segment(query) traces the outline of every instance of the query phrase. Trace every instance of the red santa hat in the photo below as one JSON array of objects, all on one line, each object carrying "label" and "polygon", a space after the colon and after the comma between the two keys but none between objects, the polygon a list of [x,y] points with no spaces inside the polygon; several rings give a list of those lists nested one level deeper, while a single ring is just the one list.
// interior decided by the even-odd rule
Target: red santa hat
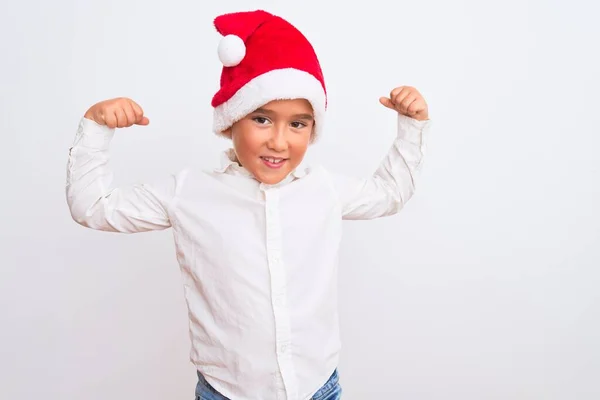
[{"label": "red santa hat", "polygon": [[214,111],[213,130],[220,135],[234,123],[261,106],[273,100],[302,98],[308,100],[312,106],[315,120],[315,137],[322,128],[327,102],[327,94],[323,76],[319,61],[313,47],[303,34],[286,20],[262,10],[223,14],[214,19],[215,28],[223,36],[218,47],[218,55],[223,67],[220,80],[220,88],[211,101]]}]

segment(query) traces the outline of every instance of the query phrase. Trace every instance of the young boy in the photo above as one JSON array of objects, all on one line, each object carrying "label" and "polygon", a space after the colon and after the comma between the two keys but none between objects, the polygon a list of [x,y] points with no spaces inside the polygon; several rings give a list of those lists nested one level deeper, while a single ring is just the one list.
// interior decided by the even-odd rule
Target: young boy
[{"label": "young boy", "polygon": [[160,182],[111,189],[111,172],[107,164],[109,144],[116,128],[150,123],[139,105],[127,98],[106,100],[91,107],[84,116],[69,154],[66,195],[73,219],[81,225],[98,230],[129,233],[172,228],[190,317],[191,359],[198,372],[196,399],[338,399],[342,395],[337,373],[339,346],[336,272],[343,219],[370,219],[396,214],[412,196],[423,158],[424,140],[429,124],[427,103],[415,88],[404,86],[392,90],[389,98],[380,98],[382,104],[398,113],[398,133],[389,151],[374,174],[362,180],[335,174],[321,167],[300,166],[309,145],[322,134],[327,94],[320,65],[312,46],[298,30],[285,20],[261,10],[221,15],[215,19],[215,28],[224,36],[217,51],[223,66],[219,90],[213,98],[215,132],[232,140],[232,148],[225,153],[221,168],[209,171],[184,170]]}]

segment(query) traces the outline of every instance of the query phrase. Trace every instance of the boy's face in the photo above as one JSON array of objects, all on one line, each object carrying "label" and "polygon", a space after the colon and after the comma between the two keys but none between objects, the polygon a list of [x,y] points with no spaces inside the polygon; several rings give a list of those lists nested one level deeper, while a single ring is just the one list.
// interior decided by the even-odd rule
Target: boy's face
[{"label": "boy's face", "polygon": [[276,100],[268,103],[247,115],[224,133],[232,139],[235,152],[240,163],[245,168],[259,181],[268,184],[275,184],[280,182],[293,170],[298,166],[304,157],[312,136],[314,124],[313,110],[309,102],[304,99],[295,99],[293,100]]}]

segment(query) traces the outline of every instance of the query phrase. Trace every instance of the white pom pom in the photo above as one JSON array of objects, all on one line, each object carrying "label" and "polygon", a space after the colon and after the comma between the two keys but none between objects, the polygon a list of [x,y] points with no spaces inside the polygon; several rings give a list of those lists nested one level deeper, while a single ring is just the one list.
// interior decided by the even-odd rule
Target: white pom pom
[{"label": "white pom pom", "polygon": [[229,67],[236,66],[242,61],[245,56],[246,50],[245,44],[241,38],[235,35],[225,35],[221,40],[218,46],[218,55],[221,62],[224,66]]}]

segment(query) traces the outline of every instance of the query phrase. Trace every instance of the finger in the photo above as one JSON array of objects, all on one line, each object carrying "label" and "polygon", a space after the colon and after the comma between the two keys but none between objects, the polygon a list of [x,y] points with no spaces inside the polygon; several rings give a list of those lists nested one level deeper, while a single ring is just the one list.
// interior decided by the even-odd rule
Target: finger
[{"label": "finger", "polygon": [[425,110],[425,103],[422,99],[418,99],[411,103],[407,109],[407,112],[412,115],[416,114],[421,111]]},{"label": "finger", "polygon": [[400,104],[399,103],[399,108],[402,113],[408,113],[408,109],[411,104],[417,99],[417,95],[411,94],[402,100]]},{"label": "finger", "polygon": [[147,117],[143,116],[141,120],[136,124],[139,125],[148,125],[149,123],[149,119]]},{"label": "finger", "polygon": [[106,126],[112,129],[116,128],[118,124],[117,116],[116,115],[113,110],[113,112],[108,112],[103,114],[103,118],[105,122]]},{"label": "finger", "polygon": [[390,98],[382,97],[381,96],[379,100],[381,104],[388,108],[395,110],[394,104],[392,102]]},{"label": "finger", "polygon": [[130,102],[127,102],[123,107],[127,120],[127,126],[130,126],[137,122],[137,119],[136,114],[133,107]]},{"label": "finger", "polygon": [[142,119],[144,115],[144,112],[142,108],[136,102],[132,101],[131,100],[131,104],[135,113],[136,117],[136,122],[140,122]]},{"label": "finger", "polygon": [[405,89],[399,92],[393,99],[394,104],[400,109],[400,107],[403,101],[412,94],[411,90],[407,88],[405,88]]},{"label": "finger", "polygon": [[127,118],[124,109],[121,107],[119,107],[115,109],[115,113],[117,120],[117,127],[121,128],[127,126]]},{"label": "finger", "polygon": [[390,99],[394,99],[397,95],[405,89],[407,89],[403,86],[401,86],[394,89],[390,92]]}]

